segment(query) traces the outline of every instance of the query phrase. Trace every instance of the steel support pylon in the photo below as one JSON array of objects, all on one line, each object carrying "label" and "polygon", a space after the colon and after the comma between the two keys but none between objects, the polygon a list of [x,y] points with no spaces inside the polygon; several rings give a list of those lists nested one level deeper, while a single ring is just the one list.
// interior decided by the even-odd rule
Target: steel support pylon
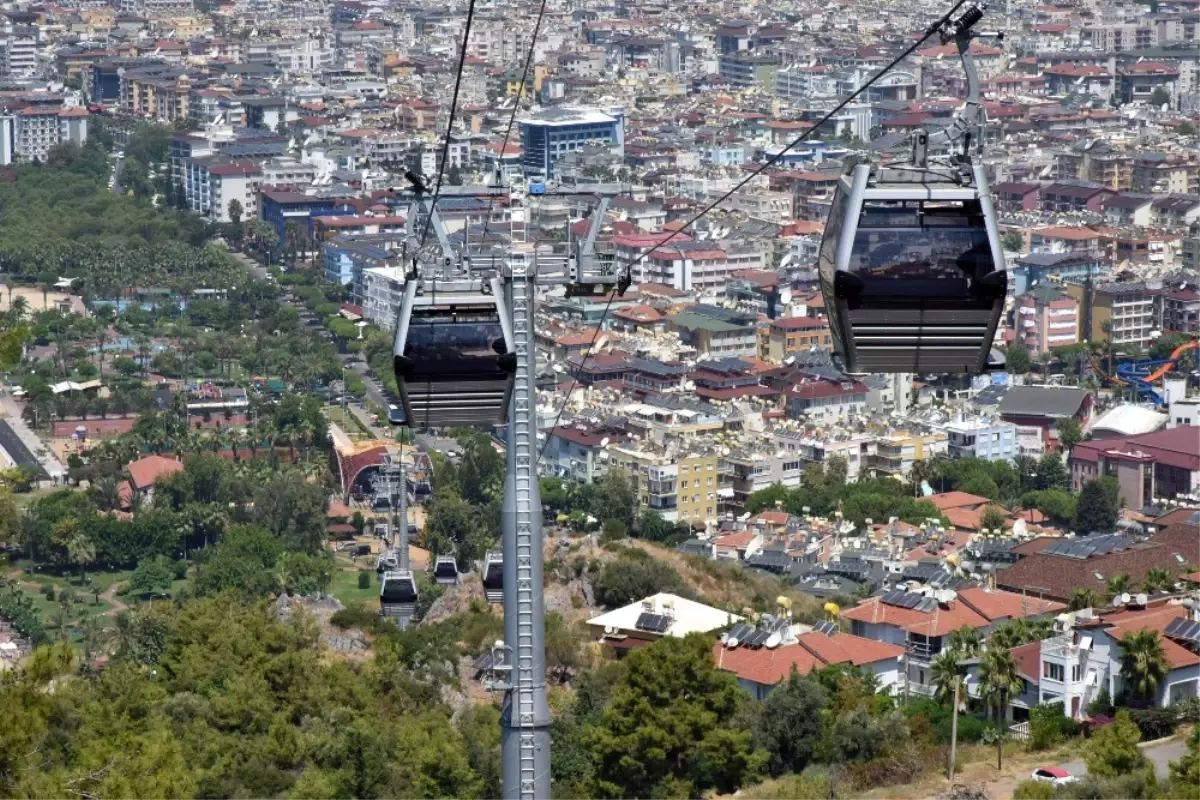
[{"label": "steel support pylon", "polygon": [[503,584],[505,619],[505,642],[509,650],[512,670],[502,709],[502,797],[506,800],[542,800],[550,797],[550,716],[546,683],[541,506],[537,475],[535,338],[534,334],[535,264],[518,256],[511,259],[508,286],[516,364],[507,442],[507,470],[503,503]]}]

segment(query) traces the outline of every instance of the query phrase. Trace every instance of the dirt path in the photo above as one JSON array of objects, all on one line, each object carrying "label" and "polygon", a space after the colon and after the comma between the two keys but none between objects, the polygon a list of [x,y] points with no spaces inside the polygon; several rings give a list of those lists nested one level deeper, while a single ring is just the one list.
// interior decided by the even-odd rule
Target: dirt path
[{"label": "dirt path", "polygon": [[100,595],[100,599],[106,601],[112,605],[111,609],[103,613],[103,616],[115,617],[119,613],[129,608],[124,602],[117,598],[116,593],[120,587],[125,582],[114,582],[107,590]]}]

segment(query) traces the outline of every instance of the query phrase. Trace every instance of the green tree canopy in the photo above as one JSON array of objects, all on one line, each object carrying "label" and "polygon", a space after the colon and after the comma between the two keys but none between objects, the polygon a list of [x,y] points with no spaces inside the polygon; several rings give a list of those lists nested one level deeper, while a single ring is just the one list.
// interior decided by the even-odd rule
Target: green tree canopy
[{"label": "green tree canopy", "polygon": [[588,729],[585,740],[594,761],[597,795],[623,799],[694,795],[714,789],[725,794],[756,778],[769,756],[753,747],[751,733],[730,724],[747,700],[733,675],[717,669],[713,663],[709,639],[699,634],[681,638],[666,637],[627,656],[624,673],[613,688],[611,702],[598,723]]}]

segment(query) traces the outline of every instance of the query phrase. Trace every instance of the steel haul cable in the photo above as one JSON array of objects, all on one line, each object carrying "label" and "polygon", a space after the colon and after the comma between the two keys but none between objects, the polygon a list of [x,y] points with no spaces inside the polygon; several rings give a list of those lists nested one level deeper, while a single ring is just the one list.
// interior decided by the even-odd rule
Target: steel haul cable
[{"label": "steel haul cable", "polygon": [[[687,222],[644,253],[632,259],[627,266],[630,270],[650,256],[664,247],[780,160],[791,150],[806,140],[885,75],[895,68],[947,25],[962,6],[966,5],[971,0],[957,0],[947,12],[926,28],[922,35],[891,61],[824,115],[809,129],[793,140],[779,152],[768,159],[730,189],[693,216]],[[584,368],[591,353],[590,348],[580,362],[568,393],[568,399],[578,384],[578,375]],[[617,294],[614,290],[610,295],[596,328],[601,330]],[[548,431],[558,426],[567,404],[565,399]],[[540,465],[550,440],[549,434],[539,452],[537,464]]]}]

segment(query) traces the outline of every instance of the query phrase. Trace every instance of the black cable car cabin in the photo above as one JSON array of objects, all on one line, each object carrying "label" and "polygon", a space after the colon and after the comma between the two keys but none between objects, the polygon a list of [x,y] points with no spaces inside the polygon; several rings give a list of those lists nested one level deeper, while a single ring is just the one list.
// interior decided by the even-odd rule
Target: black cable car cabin
[{"label": "black cable car cabin", "polygon": [[992,204],[982,167],[974,166],[966,179],[951,174],[951,169],[877,168],[860,163],[838,181],[821,247],[819,271],[836,350],[846,372],[980,373],[1001,366],[992,353],[992,342],[1005,303],[1006,271]]},{"label": "black cable car cabin", "polygon": [[453,555],[438,555],[436,558],[433,573],[434,582],[439,585],[455,585],[459,583],[459,572],[456,560]]},{"label": "black cable car cabin", "polygon": [[414,428],[488,427],[505,423],[515,364],[508,318],[499,280],[487,285],[479,281],[421,281],[415,278],[407,283],[396,331],[394,365],[400,395],[402,422]]},{"label": "black cable car cabin", "polygon": [[411,606],[418,601],[418,593],[415,581],[411,571],[390,570],[384,573],[380,593],[381,614],[385,616],[396,616],[393,612],[398,611],[397,606]]},{"label": "black cable car cabin", "polygon": [[499,551],[486,551],[481,571],[482,581],[487,602],[496,603],[503,602],[503,553]]}]

